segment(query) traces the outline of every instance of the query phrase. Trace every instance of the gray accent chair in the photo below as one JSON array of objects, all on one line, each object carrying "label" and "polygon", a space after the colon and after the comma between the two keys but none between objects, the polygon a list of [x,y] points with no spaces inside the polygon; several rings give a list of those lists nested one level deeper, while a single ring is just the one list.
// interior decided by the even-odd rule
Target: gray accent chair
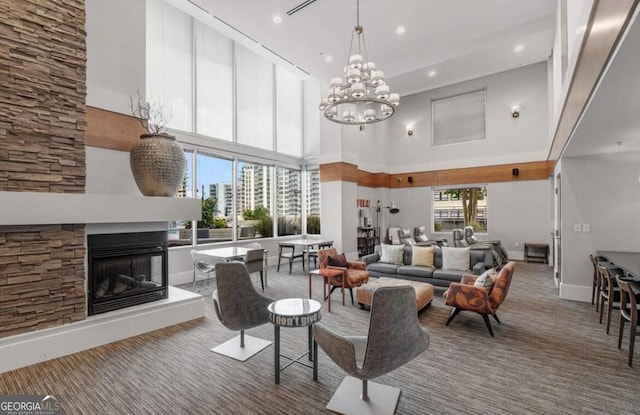
[{"label": "gray accent chair", "polygon": [[454,229],[453,232],[453,246],[456,247],[468,247],[469,245],[465,239],[464,232],[462,229]]},{"label": "gray accent chair", "polygon": [[426,227],[424,226],[417,226],[419,227],[414,227],[414,239],[417,243],[424,242],[428,242],[429,240],[426,234]]},{"label": "gray accent chair", "polygon": [[472,245],[478,243],[478,239],[475,237],[474,232],[474,228],[471,226],[465,226],[463,232],[464,230],[464,238],[468,245]]},{"label": "gray accent chair", "polygon": [[404,365],[428,349],[430,338],[428,332],[420,327],[415,307],[415,291],[411,286],[379,287],[373,295],[367,336],[344,336],[336,333],[322,324],[314,324],[313,335],[318,344],[336,364],[348,374],[334,394],[327,407],[330,411],[341,413],[363,414],[382,413],[394,414],[400,394],[400,389],[372,382],[368,380],[386,374]]},{"label": "gray accent chair", "polygon": [[230,330],[240,331],[240,335],[218,346],[214,347],[211,351],[222,354],[243,362],[271,344],[272,342],[245,335],[244,331],[270,322],[267,306],[274,301],[262,296],[256,290],[251,280],[247,267],[242,263],[235,262],[227,263],[222,262],[216,265],[217,283],[217,289],[213,292],[212,296],[215,313],[222,324]]}]

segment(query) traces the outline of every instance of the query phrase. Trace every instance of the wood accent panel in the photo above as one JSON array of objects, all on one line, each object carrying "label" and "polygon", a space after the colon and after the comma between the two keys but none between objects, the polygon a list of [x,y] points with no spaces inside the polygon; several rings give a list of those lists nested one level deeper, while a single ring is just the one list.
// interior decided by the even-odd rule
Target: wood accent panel
[{"label": "wood accent panel", "polygon": [[[429,186],[454,185],[478,183],[490,183],[512,181],[543,180],[547,179],[553,170],[554,165],[554,161],[540,161],[536,162],[517,163],[443,170],[433,171],[396,174],[390,175],[390,188],[399,188]],[[514,176],[512,170],[518,168],[518,175]],[[409,183],[409,176],[412,176],[412,183]]]},{"label": "wood accent panel", "polygon": [[371,187],[375,188],[380,187],[389,187],[390,179],[390,175],[386,173],[372,173],[362,170],[358,170],[358,178],[357,182],[359,186]]},{"label": "wood accent panel", "polygon": [[[532,162],[516,163],[486,166],[430,171],[399,173],[401,174],[374,173],[358,170],[358,186],[375,187],[400,188],[467,184],[480,183],[490,183],[512,181],[545,180],[551,175],[554,167],[554,161],[538,161]],[[323,166],[328,169],[335,170],[332,166],[338,162],[333,165],[321,165],[321,181],[330,181],[322,178]],[[515,177],[512,171],[517,168],[519,174]],[[413,178],[410,184],[408,177]],[[333,180],[343,180],[337,178]]]},{"label": "wood accent panel", "polygon": [[340,181],[353,182],[358,182],[358,170],[356,165],[344,162],[336,162],[334,163],[320,164],[320,182]]},{"label": "wood accent panel", "polygon": [[590,20],[587,27],[587,34],[578,58],[575,69],[547,159],[555,161],[559,158],[567,143],[608,61],[628,23],[638,3],[638,0],[620,0],[616,1],[604,0],[595,0]]},{"label": "wood accent panel", "polygon": [[87,106],[87,128],[85,138],[85,145],[123,151],[130,151],[134,144],[138,142],[140,135],[147,132],[142,126],[137,119],[131,116],[118,113],[98,108]]}]

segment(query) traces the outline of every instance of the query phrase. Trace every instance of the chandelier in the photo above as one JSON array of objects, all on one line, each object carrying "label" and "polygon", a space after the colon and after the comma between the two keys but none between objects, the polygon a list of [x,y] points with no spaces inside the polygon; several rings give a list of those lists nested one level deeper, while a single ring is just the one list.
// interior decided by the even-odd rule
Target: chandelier
[{"label": "chandelier", "polygon": [[357,0],[357,14],[356,25],[351,37],[348,65],[344,69],[344,76],[331,79],[327,96],[322,98],[319,108],[328,120],[342,124],[351,125],[360,125],[374,123],[385,120],[392,116],[399,103],[399,93],[390,93],[389,86],[385,81],[383,72],[377,69],[374,63],[368,60],[365,40],[362,27],[359,20],[359,0]]}]

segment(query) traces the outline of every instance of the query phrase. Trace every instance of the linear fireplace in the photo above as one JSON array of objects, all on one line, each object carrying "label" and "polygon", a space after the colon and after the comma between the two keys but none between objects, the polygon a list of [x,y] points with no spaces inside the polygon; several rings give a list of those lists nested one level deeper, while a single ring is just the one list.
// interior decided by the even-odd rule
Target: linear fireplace
[{"label": "linear fireplace", "polygon": [[168,298],[167,231],[152,232],[104,234],[88,235],[88,315],[94,315],[139,304]]}]

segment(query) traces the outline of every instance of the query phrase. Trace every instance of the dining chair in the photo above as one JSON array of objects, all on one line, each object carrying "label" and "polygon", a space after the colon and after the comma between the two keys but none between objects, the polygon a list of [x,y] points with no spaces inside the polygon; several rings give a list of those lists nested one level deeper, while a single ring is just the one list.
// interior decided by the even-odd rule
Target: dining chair
[{"label": "dining chair", "polygon": [[602,318],[603,316],[605,301],[607,306],[607,317],[606,334],[609,334],[611,319],[611,314],[613,309],[620,309],[620,289],[617,285],[615,278],[611,274],[610,269],[603,265],[598,265],[598,269],[600,274],[600,305],[599,303],[600,311],[600,316],[599,323],[602,323]]},{"label": "dining chair", "polygon": [[260,243],[256,242],[251,242],[244,245],[245,248],[250,249],[263,249],[264,257],[263,275],[264,277],[264,286],[268,286],[268,253],[269,251],[263,247]]},{"label": "dining chair", "polygon": [[628,364],[631,368],[634,352],[634,346],[637,327],[639,322],[638,318],[640,311],[638,307],[636,296],[631,286],[630,280],[616,275],[616,281],[620,289],[621,298],[620,305],[619,336],[618,334],[618,349],[621,350],[625,322],[630,322],[629,347]]},{"label": "dining chair", "polygon": [[296,252],[296,245],[287,243],[279,243],[279,251],[277,271],[279,272],[280,268],[281,259],[284,258],[288,260],[289,264],[289,273],[292,274],[292,268],[293,262],[296,258],[300,258],[302,263],[303,271],[305,270],[304,261],[304,251]]},{"label": "dining chair", "polygon": [[201,290],[208,287],[208,282],[209,278],[215,271],[215,265],[217,261],[212,257],[200,253],[196,250],[190,250],[193,262],[193,282],[192,289],[195,290],[197,280],[197,276],[202,276],[204,279],[203,286]]},{"label": "dining chair", "polygon": [[262,290],[264,291],[264,249],[260,248],[261,249],[252,249],[247,251],[244,263],[245,263],[250,274],[256,272],[260,272],[260,278]]},{"label": "dining chair", "polygon": [[318,264],[317,266],[318,254],[319,250],[331,248],[333,247],[333,241],[328,241],[326,242],[318,243],[317,248],[313,248],[309,247],[306,252],[307,252],[307,267],[310,271],[310,268],[311,270],[310,263],[312,257],[314,261],[314,267],[317,268]]}]

